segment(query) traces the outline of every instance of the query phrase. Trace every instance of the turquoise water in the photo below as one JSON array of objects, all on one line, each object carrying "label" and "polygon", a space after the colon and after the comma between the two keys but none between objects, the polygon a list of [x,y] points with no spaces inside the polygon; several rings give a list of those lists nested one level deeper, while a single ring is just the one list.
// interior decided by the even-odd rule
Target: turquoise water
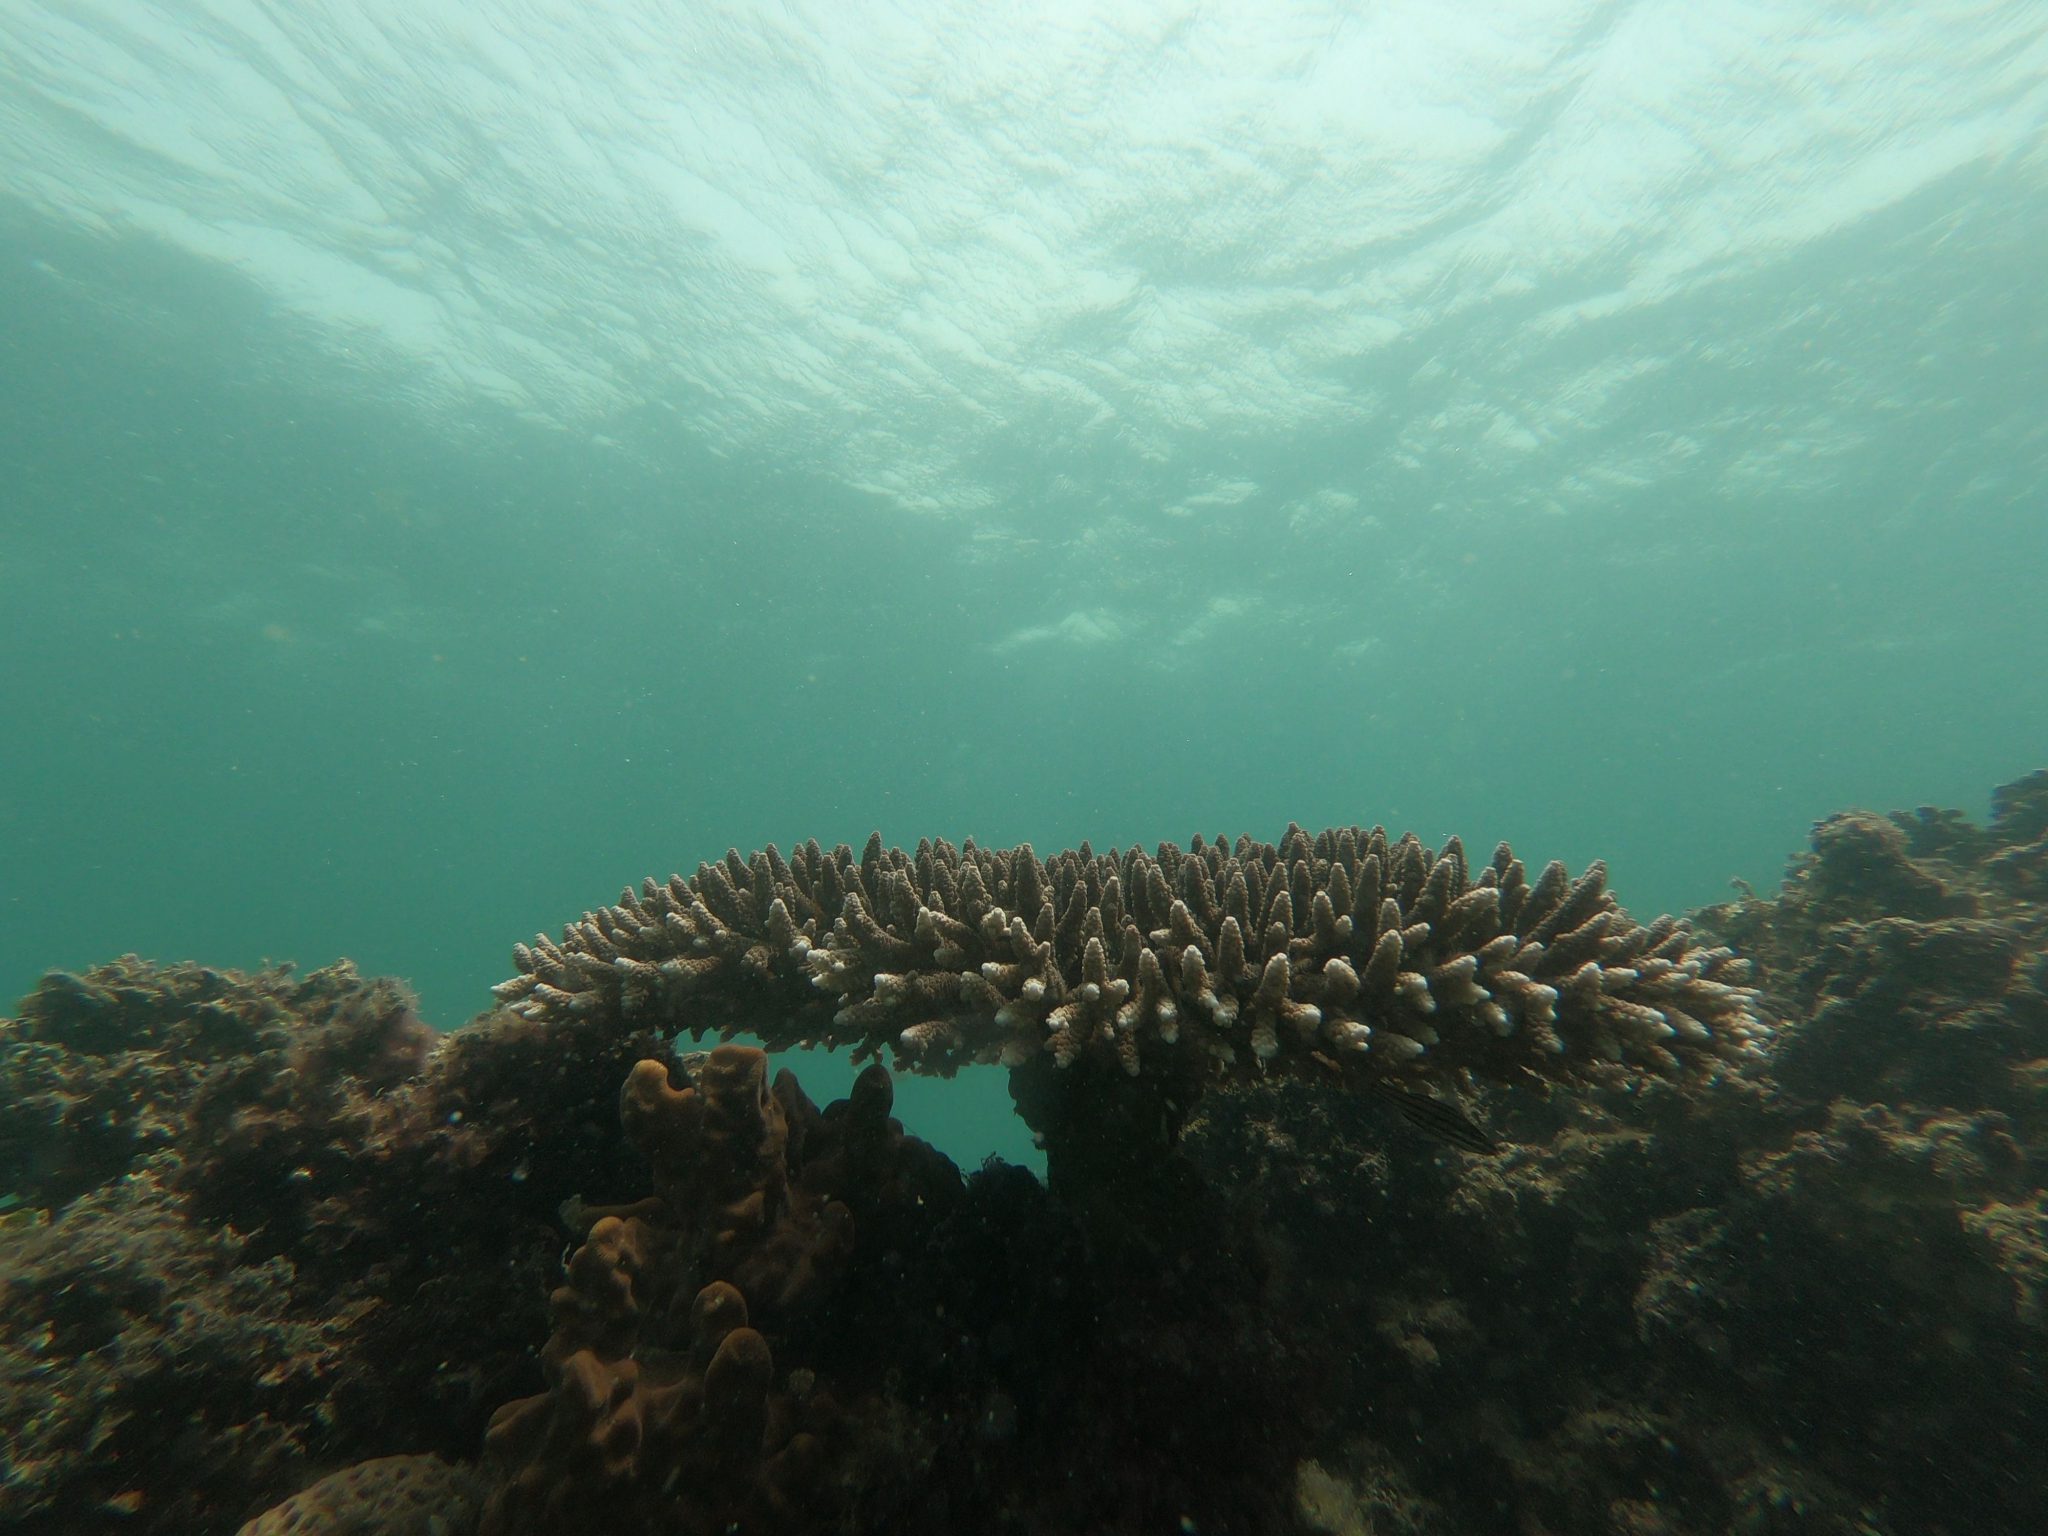
[{"label": "turquoise water", "polygon": [[[443,1027],[482,1009],[515,941],[732,846],[940,835],[1050,850],[1360,821],[1580,864],[1604,856],[1632,909],[1684,909],[1774,879],[1815,818],[1846,805],[1983,804],[1991,786],[2048,762],[2048,284],[2048,6],[1487,6],[753,6],[21,4],[0,17],[0,995],[125,951],[226,964],[342,956],[410,980]],[[903,1084],[900,1113],[957,1158],[1029,1157],[997,1073],[950,1085]],[[816,1098],[844,1089],[816,1058],[798,1064]]]}]

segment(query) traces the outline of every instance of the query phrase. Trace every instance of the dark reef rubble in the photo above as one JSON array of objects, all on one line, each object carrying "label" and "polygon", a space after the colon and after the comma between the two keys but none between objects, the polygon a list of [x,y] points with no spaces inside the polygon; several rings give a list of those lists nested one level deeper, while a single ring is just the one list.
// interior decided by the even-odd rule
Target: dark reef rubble
[{"label": "dark reef rubble", "polygon": [[422,1025],[402,988],[338,965],[303,976],[124,961],[43,981],[0,1035],[0,1526],[24,1536],[91,1530],[262,1536],[506,1536],[537,1532],[1462,1533],[2024,1533],[2048,1528],[2048,1015],[2048,772],[1999,790],[1988,826],[1942,811],[1830,817],[1770,898],[1748,895],[1694,915],[1703,937],[1749,959],[1769,1044],[1710,1078],[1640,1075],[1557,1090],[1475,1076],[1459,1089],[1503,1146],[1480,1157],[1426,1139],[1372,1095],[1330,1090],[1309,1064],[1180,1096],[1152,1079],[1017,1067],[1019,1106],[1055,1138],[1052,1184],[998,1163],[964,1174],[894,1120],[889,1074],[872,1066],[847,1099],[822,1108],[746,1046],[680,1056],[665,1037],[602,1020],[496,1011],[445,1037]]}]

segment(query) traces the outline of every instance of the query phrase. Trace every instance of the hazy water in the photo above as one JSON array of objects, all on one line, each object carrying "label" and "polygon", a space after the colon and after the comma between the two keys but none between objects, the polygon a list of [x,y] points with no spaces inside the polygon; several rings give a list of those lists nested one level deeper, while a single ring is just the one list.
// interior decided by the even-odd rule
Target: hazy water
[{"label": "hazy water", "polygon": [[[1050,849],[1359,821],[1612,866],[1632,908],[1685,908],[1774,877],[1813,819],[1845,804],[1982,804],[1990,785],[2048,761],[2048,5],[991,5],[11,2],[0,20],[0,996],[122,951],[232,963],[339,956],[411,979],[443,1025],[480,1009],[515,940],[730,846],[939,834]],[[1021,1152],[999,1079],[905,1094],[905,1118],[959,1156]]]}]

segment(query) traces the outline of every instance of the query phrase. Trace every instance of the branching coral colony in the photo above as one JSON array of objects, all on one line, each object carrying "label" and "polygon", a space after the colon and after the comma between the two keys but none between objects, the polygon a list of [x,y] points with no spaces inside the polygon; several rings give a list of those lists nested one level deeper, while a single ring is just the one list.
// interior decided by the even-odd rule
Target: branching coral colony
[{"label": "branching coral colony", "polygon": [[1271,1072],[1338,1074],[1360,1087],[1613,1078],[1640,1071],[1693,1076],[1754,1055],[1765,1033],[1744,959],[1698,942],[1679,918],[1637,924],[1614,901],[1600,862],[1575,879],[1555,861],[1532,881],[1505,843],[1474,873],[1456,837],[1432,854],[1417,838],[1352,827],[1310,834],[1292,825],[1277,846],[1241,838],[1097,856],[1087,844],[1041,861],[1028,844],[1001,851],[926,839],[908,854],[871,836],[863,853],[807,842],[786,859],[774,846],[655,882],[514,953],[519,975],[494,989],[501,1001],[532,1020],[612,1018],[621,1027],[757,1034],[772,1048],[851,1045],[864,1057],[889,1050],[900,1068],[947,1074],[966,1062],[1097,1064],[1192,1082]]}]

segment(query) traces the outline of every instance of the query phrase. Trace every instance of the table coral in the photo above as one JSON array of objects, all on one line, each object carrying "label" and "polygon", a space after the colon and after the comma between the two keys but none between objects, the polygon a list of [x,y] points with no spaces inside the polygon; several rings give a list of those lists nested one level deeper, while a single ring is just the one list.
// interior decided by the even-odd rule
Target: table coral
[{"label": "table coral", "polygon": [[1001,851],[926,839],[908,854],[871,837],[863,854],[806,842],[788,860],[773,846],[623,893],[620,902],[514,951],[520,974],[496,988],[501,1000],[531,1018],[595,1017],[702,1032],[752,1030],[773,1045],[848,1044],[919,1070],[946,1072],[963,1062],[1101,1062],[1134,1077],[1155,1061],[1198,1077],[1299,1069],[1376,1080],[1614,1077],[1632,1069],[1677,1073],[1751,1058],[1762,1035],[1741,958],[1696,941],[1678,918],[1636,924],[1614,901],[1599,863],[1575,879],[1557,862],[1531,880],[1505,843],[1475,872],[1455,837],[1434,853],[1415,839],[1352,827],[1311,835],[1292,826],[1277,847],[1244,838],[1098,856],[1087,846],[1041,861],[1028,845]]}]

